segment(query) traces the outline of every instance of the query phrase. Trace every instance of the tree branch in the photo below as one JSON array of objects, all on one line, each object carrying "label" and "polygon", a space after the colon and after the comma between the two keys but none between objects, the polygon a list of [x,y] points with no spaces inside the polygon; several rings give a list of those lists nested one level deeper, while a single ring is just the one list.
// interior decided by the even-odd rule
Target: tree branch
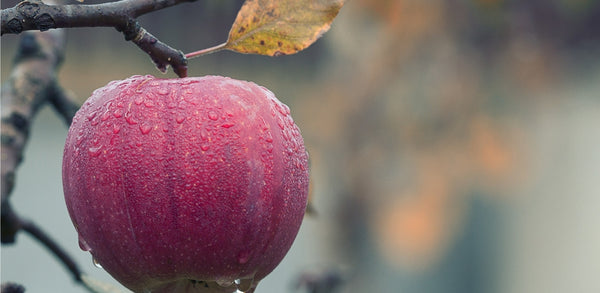
[{"label": "tree branch", "polygon": [[[74,280],[79,284],[83,286],[90,292],[95,292],[83,279],[83,274],[76,262],[71,257],[66,251],[45,232],[33,222],[22,218],[14,211],[9,203],[4,203],[2,206],[2,243],[8,243],[4,240],[11,240],[10,243],[14,242],[14,235],[18,230],[22,230],[28,233],[38,241],[52,253],[65,267],[70,273]],[[2,292],[22,292],[24,291],[23,287],[17,284],[12,283],[2,284]],[[13,234],[8,236],[13,238],[11,239],[6,239],[4,234],[7,230],[4,227],[10,227],[10,229],[15,229]],[[21,289],[22,291],[12,291]]]},{"label": "tree branch", "polygon": [[33,222],[22,219],[20,219],[23,231],[27,232],[46,247],[55,256],[67,269],[71,274],[73,278],[76,282],[81,283],[82,281],[81,277],[82,273],[75,261],[71,258],[59,244],[55,242],[52,238]]},{"label": "tree branch", "polygon": [[68,128],[69,127],[75,114],[81,106],[76,102],[74,97],[56,83],[51,92],[48,98],[50,103],[51,103],[56,111],[64,120]]},{"label": "tree branch", "polygon": [[29,136],[30,124],[38,109],[46,102],[56,86],[56,71],[63,59],[64,35],[60,30],[42,33],[28,33],[24,34],[19,45],[18,53],[15,59],[15,66],[10,77],[3,85],[1,89],[2,105],[1,117],[2,121],[1,130],[1,160],[2,164],[1,177],[1,203],[5,204],[14,186],[15,172],[22,159],[23,151]]},{"label": "tree branch", "polygon": [[140,26],[136,18],[147,13],[179,4],[183,2],[191,2],[196,0],[123,0],[114,2],[91,5],[76,4],[64,5],[49,5],[37,0],[27,0],[21,2],[14,7],[0,11],[1,34],[16,34],[29,30],[38,30],[43,31],[56,28],[89,27],[113,27],[124,34],[126,40],[131,41],[149,55],[160,71],[165,72],[169,64],[180,78],[187,76],[187,60],[183,53],[161,42],[155,37]]},{"label": "tree branch", "polygon": [[[13,71],[8,80],[2,85],[1,92],[2,111],[1,116],[2,121],[1,130],[1,159],[2,163],[1,180],[1,244],[14,243],[18,232],[24,231],[30,234],[53,254],[68,270],[76,281],[93,293],[93,291],[82,279],[82,273],[74,261],[55,241],[33,222],[21,218],[12,208],[9,198],[14,186],[16,170],[22,159],[24,148],[28,140],[31,122],[43,104],[49,101],[69,125],[79,106],[73,100],[58,84],[56,77],[56,73],[63,59],[65,42],[63,30],[57,30],[50,32],[27,32],[23,34],[18,48]],[[13,283],[3,283],[1,292],[23,292],[23,287]]]}]

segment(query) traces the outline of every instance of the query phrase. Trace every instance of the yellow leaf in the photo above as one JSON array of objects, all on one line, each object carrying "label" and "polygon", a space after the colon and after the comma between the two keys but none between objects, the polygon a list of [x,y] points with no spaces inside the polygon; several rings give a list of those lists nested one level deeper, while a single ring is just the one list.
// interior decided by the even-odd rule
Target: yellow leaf
[{"label": "yellow leaf", "polygon": [[319,37],[329,29],[331,23],[343,5],[343,0],[246,0],[239,12],[229,34],[228,41],[224,44],[224,48],[238,52],[275,56],[287,54],[293,54],[306,48],[316,41]]}]

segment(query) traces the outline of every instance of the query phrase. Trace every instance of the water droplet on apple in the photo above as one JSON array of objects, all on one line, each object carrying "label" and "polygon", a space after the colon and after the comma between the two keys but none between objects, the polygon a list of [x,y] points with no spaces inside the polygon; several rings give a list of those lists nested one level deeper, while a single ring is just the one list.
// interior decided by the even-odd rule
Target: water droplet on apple
[{"label": "water droplet on apple", "polygon": [[216,121],[218,119],[218,115],[217,113],[213,111],[209,111],[208,114],[209,119],[214,120],[212,121]]},{"label": "water droplet on apple", "polygon": [[116,124],[114,124],[113,127],[113,132],[114,134],[118,134],[120,131],[120,126]]},{"label": "water droplet on apple", "polygon": [[126,113],[125,114],[125,118],[127,122],[131,125],[134,125],[138,123],[134,118],[132,113],[128,112]]},{"label": "water droplet on apple", "polygon": [[247,251],[241,251],[238,255],[238,263],[243,264],[247,263],[250,257],[250,253]]},{"label": "water droplet on apple", "polygon": [[188,79],[184,82],[189,85],[194,84],[200,83],[200,81],[196,79]]},{"label": "water droplet on apple", "polygon": [[277,103],[275,104],[277,109],[281,114],[286,116],[290,114],[290,110],[288,106],[284,104],[280,103]]},{"label": "water droplet on apple", "polygon": [[215,280],[216,284],[222,287],[229,287],[235,284],[235,281],[231,279],[223,278],[225,279],[219,279]]},{"label": "water droplet on apple", "polygon": [[265,134],[265,141],[269,143],[272,143],[273,141],[273,137],[270,131],[267,131]]},{"label": "water droplet on apple", "polygon": [[143,102],[144,98],[142,95],[139,95],[135,97],[134,102],[137,105],[139,105]]},{"label": "water droplet on apple", "polygon": [[84,140],[83,137],[83,131],[81,131],[77,134],[76,139],[76,146],[79,147]]},{"label": "water droplet on apple", "polygon": [[96,116],[97,112],[98,111],[94,111],[90,112],[87,116],[88,121],[90,121]]},{"label": "water droplet on apple", "polygon": [[158,94],[163,95],[167,95],[169,92],[167,88],[163,87],[159,87],[157,91]]},{"label": "water droplet on apple", "polygon": [[261,126],[263,131],[266,131],[270,129],[269,125],[268,125],[264,119],[265,118],[260,117],[259,122],[260,126]]},{"label": "water droplet on apple", "polygon": [[100,155],[102,146],[98,146],[94,147],[90,147],[88,150],[88,152],[92,157],[96,157]]},{"label": "water droplet on apple", "polygon": [[105,121],[109,119],[110,115],[111,114],[107,111],[105,112],[101,115],[101,121]]},{"label": "water droplet on apple", "polygon": [[282,131],[283,139],[288,142],[290,142],[291,138],[291,133],[290,135],[289,131],[284,131],[286,130]]},{"label": "water droplet on apple", "polygon": [[123,116],[123,110],[121,109],[116,109],[113,114],[115,118],[119,118]]},{"label": "water droplet on apple", "polygon": [[209,147],[209,144],[205,143],[203,145],[202,143],[200,147],[202,151],[208,151]]},{"label": "water droplet on apple", "polygon": [[230,128],[234,126],[236,124],[232,122],[226,122],[221,125],[224,128]]},{"label": "water droplet on apple", "polygon": [[101,269],[103,268],[99,262],[94,258],[92,258],[92,262],[95,267]]},{"label": "water droplet on apple", "polygon": [[185,116],[177,116],[176,118],[176,122],[180,124],[183,123],[186,118]]},{"label": "water droplet on apple", "polygon": [[193,105],[197,105],[198,104],[198,100],[197,100],[196,96],[193,95],[193,90],[189,88],[185,90],[186,95],[184,95],[184,100]]},{"label": "water droplet on apple", "polygon": [[141,123],[139,127],[142,134],[147,134],[151,131],[152,127],[150,125],[146,124],[143,123],[142,125]]},{"label": "water droplet on apple", "polygon": [[154,102],[150,100],[146,100],[144,103],[145,106],[151,108],[149,107],[154,107]]},{"label": "water droplet on apple", "polygon": [[305,171],[306,169],[305,165],[304,164],[300,164],[299,166],[302,171]]},{"label": "water droplet on apple", "polygon": [[202,128],[200,132],[200,136],[202,140],[207,140],[209,135],[208,131],[204,128]]},{"label": "water droplet on apple", "polygon": [[247,292],[253,287],[254,283],[254,279],[252,276],[251,278],[239,279],[235,280],[235,283],[239,292]]}]

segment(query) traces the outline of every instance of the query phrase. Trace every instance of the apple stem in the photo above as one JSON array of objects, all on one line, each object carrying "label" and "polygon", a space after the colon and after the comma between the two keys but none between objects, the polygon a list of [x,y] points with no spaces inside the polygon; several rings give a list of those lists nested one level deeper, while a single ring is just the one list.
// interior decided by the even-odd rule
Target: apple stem
[{"label": "apple stem", "polygon": [[186,58],[189,59],[217,52],[222,50],[225,49],[228,43],[226,42],[215,46],[200,50],[186,54],[185,55]]}]

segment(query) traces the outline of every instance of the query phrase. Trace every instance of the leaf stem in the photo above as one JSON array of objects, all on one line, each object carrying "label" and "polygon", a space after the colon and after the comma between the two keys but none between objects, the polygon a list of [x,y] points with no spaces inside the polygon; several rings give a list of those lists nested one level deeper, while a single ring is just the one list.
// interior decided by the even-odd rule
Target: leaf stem
[{"label": "leaf stem", "polygon": [[226,42],[212,47],[196,51],[191,53],[185,54],[185,58],[189,59],[217,52],[222,50],[225,49],[228,43]]}]

